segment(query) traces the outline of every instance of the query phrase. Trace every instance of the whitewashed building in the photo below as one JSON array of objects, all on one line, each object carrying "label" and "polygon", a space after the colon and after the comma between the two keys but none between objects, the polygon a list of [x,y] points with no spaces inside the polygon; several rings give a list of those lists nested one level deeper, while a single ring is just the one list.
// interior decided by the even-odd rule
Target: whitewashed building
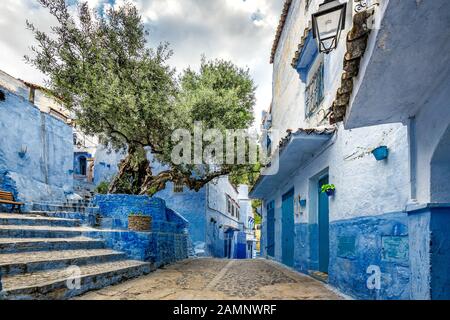
[{"label": "whitewashed building", "polygon": [[[426,266],[418,268],[418,259],[412,252],[418,246],[416,228],[411,228],[411,216],[407,210],[423,190],[420,184],[421,166],[429,162],[429,157],[424,159],[419,155],[416,164],[410,165],[411,126],[406,126],[411,113],[406,111],[409,103],[417,110],[414,100],[423,104],[427,90],[436,90],[435,103],[448,101],[449,39],[449,10],[442,10],[445,1],[386,0],[372,1],[358,0],[338,1],[333,4],[345,4],[345,23],[335,49],[327,54],[319,52],[318,44],[314,37],[312,15],[327,6],[323,0],[286,0],[273,46],[271,61],[273,65],[273,98],[270,111],[264,115],[263,127],[272,132],[265,143],[279,158],[274,157],[272,166],[280,164],[276,174],[262,175],[250,193],[251,197],[263,199],[262,255],[324,280],[353,297],[368,299],[405,299],[431,296],[415,294],[419,285],[425,286],[429,278]],[[444,123],[439,125],[438,136],[449,126],[448,103],[438,109]],[[424,63],[434,55],[446,55],[442,61],[435,61],[430,72]],[[426,137],[435,134],[423,132],[418,140],[425,144]],[[430,83],[424,83],[420,72],[425,72]],[[415,48],[413,38],[423,40],[422,44]],[[448,163],[437,169],[449,173]],[[324,189],[336,187],[328,196],[322,188],[325,184]],[[440,278],[447,284],[449,271],[446,266],[447,276]],[[440,298],[448,296],[449,285]],[[431,122],[438,121],[433,111],[434,116],[429,116]],[[436,78],[439,69],[446,74]],[[448,254],[437,266],[448,260]],[[429,18],[435,14],[440,18]],[[425,195],[423,202],[429,202]],[[428,38],[435,31],[435,36]]]}]

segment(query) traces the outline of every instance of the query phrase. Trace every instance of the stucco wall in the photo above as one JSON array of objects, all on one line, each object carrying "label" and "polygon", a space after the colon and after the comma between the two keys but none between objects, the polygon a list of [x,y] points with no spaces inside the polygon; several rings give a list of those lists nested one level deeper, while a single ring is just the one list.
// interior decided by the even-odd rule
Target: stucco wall
[{"label": "stucco wall", "polygon": [[[329,121],[325,116],[327,112],[319,110],[326,110],[331,106],[336,94],[336,91],[340,83],[343,63],[343,57],[346,49],[345,42],[345,35],[351,27],[351,19],[347,19],[346,29],[342,31],[342,34],[338,48],[330,54],[323,57],[325,72],[324,77],[324,91],[325,95],[318,112],[313,116],[309,118],[305,118],[305,94],[306,84],[302,82],[298,73],[291,65],[293,59],[297,50],[305,29],[311,24],[311,14],[317,11],[319,4],[324,1],[312,0],[308,10],[309,11],[305,11],[305,0],[294,0],[291,6],[274,59],[273,70],[273,87],[272,118],[273,128],[279,130],[280,134],[279,139],[283,138],[287,129],[295,130],[299,128],[307,128],[314,127],[320,124],[325,124]],[[272,141],[276,146],[278,141]]]},{"label": "stucco wall", "polygon": [[[345,131],[340,123],[336,134],[326,147],[321,150],[308,162],[298,168],[286,181],[284,185],[280,185],[264,203],[264,218],[263,233],[267,232],[267,216],[266,207],[268,202],[275,200],[275,260],[282,261],[282,195],[294,187],[294,198],[307,199],[306,207],[295,206],[295,240],[294,267],[298,270],[304,272],[317,269],[318,263],[317,231],[318,215],[318,188],[317,183],[320,176],[328,173],[330,182],[336,185],[336,192],[329,202],[330,232],[330,283],[337,286],[342,290],[357,297],[403,299],[409,297],[409,286],[408,261],[386,261],[382,259],[382,237],[408,237],[408,225],[404,211],[409,199],[409,192],[408,155],[407,128],[402,125],[386,125]],[[374,293],[367,289],[365,282],[367,278],[366,269],[371,263],[381,266],[385,283],[382,292]],[[350,259],[339,257],[337,250],[343,234],[354,236],[355,246],[355,256]],[[380,145],[387,145],[390,151],[388,160],[376,161],[370,150]],[[266,255],[267,238],[263,237],[263,254]],[[385,217],[386,213],[394,216]]]},{"label": "stucco wall", "polygon": [[[325,148],[310,161],[297,169],[286,182],[276,190],[270,198],[266,199],[266,203],[275,200],[277,212],[281,210],[281,196],[295,186],[295,196],[301,195],[302,199],[313,197],[317,191],[315,187],[315,177],[327,169],[330,177],[330,182],[336,185],[336,196],[330,200],[330,221],[342,220],[358,216],[367,216],[385,213],[404,211],[409,195],[409,187],[408,162],[404,160],[408,158],[407,130],[404,125],[386,125],[350,130],[344,130],[340,124],[336,134]],[[306,207],[302,209],[302,215],[296,217],[296,223],[311,223],[316,222],[314,201],[308,201]],[[385,161],[376,161],[370,150],[384,144],[390,149],[389,158]]]},{"label": "stucco wall", "polygon": [[118,171],[118,165],[125,156],[124,152],[116,152],[102,145],[99,145],[96,150],[95,156],[94,169],[94,184],[98,185],[102,182],[107,182],[111,181]]},{"label": "stucco wall", "polygon": [[[236,190],[229,182],[227,177],[222,177],[207,185],[207,202],[205,222],[206,226],[206,247],[205,247],[207,254],[217,257],[224,257],[224,245],[225,235],[224,233],[228,227],[232,227],[236,229],[242,229],[242,225],[236,217],[233,217],[227,213],[227,194],[237,203],[238,201],[238,194]],[[234,234],[233,243],[237,241],[236,234]],[[233,244],[232,248],[232,257],[235,253]]]},{"label": "stucco wall", "polygon": [[[14,192],[19,199],[27,203],[32,201],[49,200],[55,201],[63,200],[66,194],[73,191],[73,153],[72,128],[64,122],[46,113],[42,112],[23,97],[0,87],[5,94],[6,100],[0,102],[0,178],[0,189],[6,189]],[[27,152],[23,154],[19,154],[22,149]]]},{"label": "stucco wall", "polygon": [[[450,161],[449,157],[445,158],[444,153],[450,154],[450,146],[446,148],[441,144],[442,149],[437,150],[439,143],[444,143],[445,139],[449,145],[450,137],[444,135],[450,124],[450,91],[447,89],[436,90],[436,92],[431,103],[421,108],[415,119],[416,127],[416,134],[415,132],[417,160],[416,169],[417,193],[417,199],[419,203],[438,202],[450,202],[450,191],[448,191],[448,180],[450,177]],[[447,170],[437,170],[432,182],[432,162],[434,162],[434,168],[447,166]],[[443,153],[433,159],[436,151]]]}]

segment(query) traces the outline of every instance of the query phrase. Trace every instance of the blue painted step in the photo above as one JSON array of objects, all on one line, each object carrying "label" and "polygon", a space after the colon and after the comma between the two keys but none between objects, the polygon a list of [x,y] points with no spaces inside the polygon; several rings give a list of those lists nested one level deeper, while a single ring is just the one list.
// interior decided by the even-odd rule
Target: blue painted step
[{"label": "blue painted step", "polygon": [[13,214],[0,214],[0,225],[16,225],[39,226],[50,226],[73,227],[77,227],[81,225],[81,220],[77,219],[67,219],[53,218],[38,216],[28,216]]},{"label": "blue painted step", "polygon": [[90,213],[94,213],[98,212],[98,208],[94,207],[86,206],[85,204],[73,203],[34,203],[30,206],[32,211],[51,212],[67,212]]},{"label": "blue painted step", "polygon": [[36,252],[5,254],[0,255],[0,272],[2,276],[36,272],[51,269],[60,269],[67,268],[71,266],[77,266],[79,267],[91,264],[96,264],[108,262],[113,262],[126,259],[126,255],[124,253],[106,249],[95,249],[93,250],[74,250],[58,251]]},{"label": "blue painted step", "polygon": [[53,251],[66,250],[89,249],[101,249],[105,248],[105,241],[81,237],[77,237],[73,238],[0,238],[0,253],[14,253],[36,251]]},{"label": "blue painted step", "polygon": [[78,212],[52,211],[54,212],[38,211],[32,211],[34,212],[30,212],[30,214],[37,215],[43,217],[53,218],[64,219],[69,219],[78,220],[83,225],[91,225],[95,216],[94,214]]},{"label": "blue painted step", "polygon": [[39,226],[16,226],[0,225],[0,238],[59,238],[68,238],[77,237],[81,236],[83,231],[87,229],[81,228],[67,228],[61,227]]},{"label": "blue painted step", "polygon": [[147,274],[156,269],[151,264],[138,261],[129,260],[83,266],[80,269],[81,273],[80,280],[80,288],[70,289],[67,284],[67,270],[62,269],[11,276],[6,276],[2,279],[3,283],[3,290],[1,299],[10,300],[44,300],[55,299],[59,300],[71,298],[84,293],[88,291],[95,290],[127,280]]},{"label": "blue painted step", "polygon": [[[125,253],[106,249],[106,243],[102,240],[82,237],[83,234],[94,234],[111,231],[78,226],[92,214],[74,211],[72,212],[42,212],[38,215],[23,214],[25,215],[0,214],[0,279],[3,289],[0,293],[0,300],[5,299],[67,299],[91,290],[99,289],[125,280],[146,274],[155,269],[153,264],[138,261],[128,260]],[[81,287],[77,289],[71,289],[67,285],[67,280],[70,276],[68,267],[77,266],[81,272]],[[95,208],[86,208],[90,212],[95,212]]]}]

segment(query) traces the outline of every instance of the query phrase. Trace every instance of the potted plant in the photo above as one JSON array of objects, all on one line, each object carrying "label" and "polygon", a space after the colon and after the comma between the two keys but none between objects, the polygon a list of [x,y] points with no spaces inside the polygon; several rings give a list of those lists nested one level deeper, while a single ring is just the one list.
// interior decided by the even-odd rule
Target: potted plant
[{"label": "potted plant", "polygon": [[376,148],[372,151],[372,153],[378,162],[379,161],[384,160],[388,158],[389,150],[387,146],[380,146]]},{"label": "potted plant", "polygon": [[129,214],[128,219],[128,229],[132,231],[143,232],[149,232],[151,231],[152,217],[139,212],[137,213],[133,212]]},{"label": "potted plant", "polygon": [[333,196],[335,194],[335,190],[336,188],[334,184],[326,184],[321,187],[321,191],[322,193],[326,193],[329,196]]}]

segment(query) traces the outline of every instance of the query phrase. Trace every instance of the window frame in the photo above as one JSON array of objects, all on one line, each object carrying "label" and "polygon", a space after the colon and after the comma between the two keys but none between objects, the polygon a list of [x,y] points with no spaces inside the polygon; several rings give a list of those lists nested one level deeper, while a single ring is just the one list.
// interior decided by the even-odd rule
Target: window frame
[{"label": "window frame", "polygon": [[[307,82],[305,86],[305,119],[308,119],[315,115],[319,111],[322,104],[325,98],[325,65],[323,55],[319,55],[313,65],[308,74]],[[311,90],[315,91],[311,94],[308,94]],[[316,88],[319,83],[320,87]],[[314,105],[311,104],[315,101]],[[312,96],[312,99],[308,98]],[[309,103],[307,103],[311,100],[313,100]],[[314,92],[319,91],[316,93]]]}]

